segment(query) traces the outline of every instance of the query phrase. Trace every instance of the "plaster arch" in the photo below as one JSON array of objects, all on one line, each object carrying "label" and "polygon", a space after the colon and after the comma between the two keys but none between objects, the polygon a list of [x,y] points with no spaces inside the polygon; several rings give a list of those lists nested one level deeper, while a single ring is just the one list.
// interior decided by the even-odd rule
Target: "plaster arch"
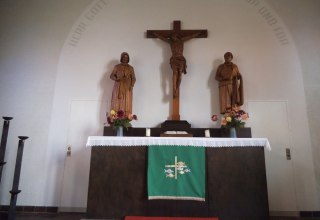
[{"label": "plaster arch", "polygon": [[[147,29],[169,29],[173,20],[182,20],[182,29],[208,29],[209,35],[207,39],[195,39],[185,44],[185,54],[188,64],[188,74],[183,77],[181,86],[180,111],[181,118],[187,120],[195,127],[212,127],[210,116],[218,111],[217,82],[212,81],[217,65],[223,62],[223,54],[227,51],[233,52],[235,61],[244,77],[245,87],[245,100],[288,100],[292,142],[294,148],[301,154],[296,160],[304,169],[312,167],[310,172],[304,174],[308,180],[307,182],[311,187],[298,192],[299,208],[314,207],[317,203],[314,197],[314,181],[312,165],[304,161],[310,158],[310,144],[300,63],[295,46],[285,26],[271,8],[263,0],[223,1],[204,0],[200,2],[191,0],[184,1],[180,0],[150,1],[138,0],[134,1],[96,0],[86,9],[72,28],[61,53],[56,82],[49,139],[48,155],[55,154],[59,158],[63,157],[67,133],[70,104],[73,100],[97,100],[108,105],[101,105],[98,116],[103,127],[103,113],[108,111],[113,83],[108,78],[111,69],[118,61],[121,52],[128,51],[131,57],[131,64],[135,69],[137,80],[134,90],[133,112],[138,115],[139,120],[133,124],[138,127],[152,127],[167,119],[170,114],[169,99],[163,96],[170,94],[170,83],[171,71],[167,64],[170,56],[168,45],[159,41],[145,38],[144,34]],[[47,172],[48,192],[52,192],[48,199],[57,204],[60,198],[53,196],[61,187],[62,175],[60,170],[62,165],[57,165],[54,161],[48,160],[48,170],[54,162],[56,171],[54,176]],[[297,176],[297,188],[305,183]],[[296,114],[302,116],[296,119]],[[91,131],[90,135],[98,131]]]}]

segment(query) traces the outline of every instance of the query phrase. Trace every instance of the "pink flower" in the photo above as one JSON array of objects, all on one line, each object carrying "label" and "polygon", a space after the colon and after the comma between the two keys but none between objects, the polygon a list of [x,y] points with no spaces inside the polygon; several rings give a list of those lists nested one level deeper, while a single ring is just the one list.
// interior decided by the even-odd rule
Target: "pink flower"
[{"label": "pink flower", "polygon": [[215,122],[216,121],[218,120],[218,116],[216,115],[212,115],[211,120]]},{"label": "pink flower", "polygon": [[128,115],[128,118],[130,121],[133,120],[133,116],[130,112]]},{"label": "pink flower", "polygon": [[248,114],[244,114],[241,116],[242,120],[247,120],[248,118]]},{"label": "pink flower", "polygon": [[130,113],[129,113],[127,118],[131,121],[132,120],[137,120],[137,116]]},{"label": "pink flower", "polygon": [[224,118],[222,118],[221,123],[222,126],[225,126],[227,124],[227,120]]}]

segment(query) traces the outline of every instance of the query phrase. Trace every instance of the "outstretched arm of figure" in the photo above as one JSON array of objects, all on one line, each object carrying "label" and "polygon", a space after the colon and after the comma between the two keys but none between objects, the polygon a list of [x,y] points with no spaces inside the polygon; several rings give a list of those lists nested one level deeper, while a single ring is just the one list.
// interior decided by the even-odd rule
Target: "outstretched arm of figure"
[{"label": "outstretched arm of figure", "polygon": [[164,37],[160,34],[159,34],[156,32],[152,33],[158,38],[166,42],[170,43],[170,40],[168,38]]},{"label": "outstretched arm of figure", "polygon": [[186,41],[190,39],[194,38],[200,35],[201,35],[201,31],[197,31],[199,32],[196,32],[192,34],[181,38],[183,40],[181,41]]}]

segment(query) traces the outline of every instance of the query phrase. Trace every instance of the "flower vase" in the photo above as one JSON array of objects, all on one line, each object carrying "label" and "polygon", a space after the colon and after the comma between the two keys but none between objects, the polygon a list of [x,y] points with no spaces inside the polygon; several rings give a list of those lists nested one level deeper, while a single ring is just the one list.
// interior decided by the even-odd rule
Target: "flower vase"
[{"label": "flower vase", "polygon": [[115,136],[121,136],[119,137],[123,136],[123,128],[124,127],[120,126],[118,127],[117,128],[117,135]]},{"label": "flower vase", "polygon": [[232,138],[237,138],[236,128],[234,127],[232,127],[228,130],[230,130],[229,137]]}]

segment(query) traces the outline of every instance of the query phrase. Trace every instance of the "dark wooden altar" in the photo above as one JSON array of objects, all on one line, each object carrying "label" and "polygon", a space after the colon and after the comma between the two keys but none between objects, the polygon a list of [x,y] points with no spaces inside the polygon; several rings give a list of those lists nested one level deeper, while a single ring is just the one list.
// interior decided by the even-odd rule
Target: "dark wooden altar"
[{"label": "dark wooden altar", "polygon": [[[210,217],[215,216],[222,220],[268,220],[269,216],[267,190],[264,152],[264,147],[240,147],[206,148],[206,164],[207,168],[206,185],[206,202],[173,200],[147,200],[147,146],[135,147],[99,147],[92,147],[87,208],[87,218],[96,219],[119,219],[127,215],[150,216],[170,216],[193,217]],[[145,136],[145,128],[133,128],[126,133],[131,136]],[[210,129],[210,136],[221,137],[227,134],[222,129]],[[191,128],[190,131],[195,137],[204,137],[204,129],[195,129]],[[251,137],[251,131],[249,127],[238,132],[238,137]],[[151,128],[151,136],[159,136],[161,132],[161,128]],[[113,135],[113,130],[106,127],[103,135]]]}]

